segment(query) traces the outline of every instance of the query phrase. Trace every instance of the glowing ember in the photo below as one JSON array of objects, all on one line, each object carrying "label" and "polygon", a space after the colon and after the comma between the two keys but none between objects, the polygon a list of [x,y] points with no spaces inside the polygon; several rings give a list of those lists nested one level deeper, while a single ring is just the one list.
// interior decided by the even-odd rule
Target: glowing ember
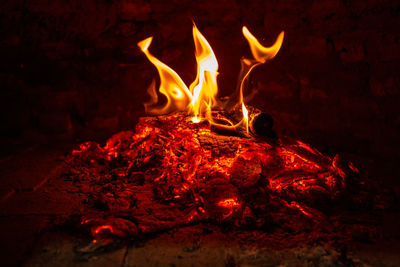
[{"label": "glowing ember", "polygon": [[342,168],[337,157],[329,158],[303,142],[282,140],[274,145],[260,139],[221,135],[211,130],[212,126],[205,122],[193,124],[187,114],[177,113],[171,115],[141,118],[136,128],[136,132],[122,132],[109,139],[104,147],[92,142],[81,145],[81,149],[73,152],[73,164],[74,180],[91,188],[93,203],[93,207],[103,207],[108,217],[104,220],[104,214],[82,219],[82,225],[91,229],[93,235],[110,234],[119,236],[134,235],[206,220],[228,222],[235,225],[258,224],[256,225],[270,224],[272,219],[278,223],[296,221],[289,226],[297,229],[309,220],[313,223],[329,225],[329,218],[323,213],[339,202],[346,189],[345,178],[352,174],[355,167]]},{"label": "glowing ember", "polygon": [[218,206],[229,208],[241,207],[240,206],[240,204],[239,204],[237,199],[233,198],[228,198],[230,199],[225,199],[220,201],[219,203],[218,201]]},{"label": "glowing ember", "polygon": [[112,226],[108,225],[102,225],[94,229],[93,233],[95,234],[93,235],[96,235],[106,230],[110,232],[111,233],[113,233],[113,230]]},{"label": "glowing ember", "polygon": [[222,220],[223,219],[227,218],[232,215],[236,208],[237,209],[241,207],[241,206],[237,199],[238,198],[228,198],[230,199],[225,199],[218,202],[217,205],[217,206],[222,207],[228,209],[228,212],[223,214],[222,216]]}]

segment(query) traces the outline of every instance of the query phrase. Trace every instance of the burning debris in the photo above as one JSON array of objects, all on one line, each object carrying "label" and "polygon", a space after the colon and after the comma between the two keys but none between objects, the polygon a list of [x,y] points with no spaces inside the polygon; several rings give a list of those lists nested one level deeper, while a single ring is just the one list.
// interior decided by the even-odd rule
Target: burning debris
[{"label": "burning debris", "polygon": [[247,77],[254,67],[274,57],[281,47],[284,34],[280,34],[272,47],[263,47],[245,26],[242,32],[249,43],[254,59],[241,59],[242,67],[235,97],[223,101],[216,98],[218,64],[211,47],[195,25],[193,31],[198,67],[196,80],[188,88],[173,70],[149,53],[152,37],[145,39],[138,44],[147,57],[156,67],[160,76],[159,92],[166,97],[167,103],[160,106],[154,82],[149,89],[152,100],[144,106],[148,112],[158,116],[141,118],[135,132],[127,131],[116,134],[103,146],[91,141],[81,145],[79,150],[75,150],[69,162],[70,168],[66,176],[70,178],[76,187],[81,187],[86,204],[86,212],[81,225],[90,229],[94,236],[109,234],[116,236],[133,236],[200,222],[210,222],[232,227],[245,227],[269,232],[292,233],[303,233],[314,231],[327,234],[345,232],[338,222],[337,209],[345,206],[348,211],[361,203],[368,209],[378,205],[369,185],[358,181],[358,170],[350,163],[341,163],[338,157],[331,158],[302,142],[276,136],[273,130],[273,120],[269,115],[245,104],[243,93]]},{"label": "burning debris", "polygon": [[214,132],[206,121],[199,123],[193,123],[190,117],[182,113],[176,113],[171,115],[141,118],[136,127],[136,132],[125,131],[117,134],[108,140],[104,147],[92,141],[82,144],[79,150],[75,150],[70,160],[70,171],[67,176],[84,192],[87,209],[81,225],[90,228],[94,236],[106,233],[118,236],[132,236],[200,222],[211,222],[239,227],[247,227],[272,231],[302,232],[318,229],[331,233],[338,207],[354,208],[361,203],[371,208],[375,205],[368,187],[357,183],[358,172],[350,165],[340,164],[338,157],[330,158],[301,142],[280,139],[272,144],[260,138],[224,135]]}]

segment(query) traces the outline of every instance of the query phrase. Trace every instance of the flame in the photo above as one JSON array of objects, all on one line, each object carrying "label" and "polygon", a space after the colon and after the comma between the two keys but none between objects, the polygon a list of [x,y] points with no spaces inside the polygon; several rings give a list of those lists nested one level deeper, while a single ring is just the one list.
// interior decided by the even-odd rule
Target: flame
[{"label": "flame", "polygon": [[242,106],[243,120],[245,124],[246,130],[247,135],[249,133],[248,118],[248,111],[243,103],[242,102]]},{"label": "flame", "polygon": [[160,83],[158,91],[166,97],[167,103],[161,107],[157,107],[158,99],[154,80],[148,89],[151,100],[145,104],[145,111],[156,115],[166,114],[175,111],[186,111],[193,116],[191,119],[193,123],[197,123],[205,119],[212,125],[216,125],[228,129],[234,129],[241,127],[245,129],[247,134],[249,133],[249,114],[244,102],[243,93],[245,83],[252,69],[257,66],[264,63],[275,56],[281,48],[284,36],[284,31],[279,34],[274,44],[270,47],[263,47],[244,25],[242,30],[244,36],[248,42],[254,59],[249,59],[243,58],[241,61],[241,71],[239,75],[238,91],[239,101],[237,104],[241,105],[243,116],[242,120],[238,124],[222,125],[214,122],[212,115],[212,108],[219,105],[219,103],[216,97],[218,92],[217,78],[218,72],[218,62],[210,44],[194,24],[192,30],[195,47],[195,55],[197,63],[197,74],[195,79],[188,88],[177,73],[171,68],[153,56],[148,49],[154,37],[150,37],[138,43],[139,47],[149,60],[157,69],[160,79]]},{"label": "flame", "polygon": [[250,32],[245,25],[244,27],[243,25],[242,32],[244,36],[247,40],[249,44],[252,54],[254,58],[257,62],[264,63],[268,60],[274,58],[280,49],[281,48],[284,36],[284,32],[282,31],[278,36],[274,44],[270,47],[266,47],[262,46],[259,42]]},{"label": "flame", "polygon": [[193,35],[195,46],[195,55],[197,63],[197,75],[195,81],[190,86],[190,90],[192,94],[191,109],[194,116],[192,119],[193,122],[199,122],[202,111],[207,113],[207,118],[211,119],[211,109],[216,103],[216,97],[218,90],[217,80],[218,70],[218,63],[214,53],[210,45],[194,24],[193,27]]},{"label": "flame", "polygon": [[[163,107],[159,108],[155,107],[150,107],[149,105],[145,105],[146,111],[147,111],[153,114],[166,114],[176,110],[181,111],[185,110],[187,106],[191,99],[191,94],[187,87],[184,83],[180,77],[175,71],[165,64],[153,56],[148,50],[149,47],[154,37],[150,37],[138,43],[138,45],[142,51],[153,65],[156,67],[160,77],[160,83],[159,92],[163,94],[167,99],[167,104]],[[157,99],[154,99],[156,95],[154,87],[156,86],[153,82],[152,85],[148,91],[152,92],[151,94],[153,98],[150,104],[157,103]]]}]

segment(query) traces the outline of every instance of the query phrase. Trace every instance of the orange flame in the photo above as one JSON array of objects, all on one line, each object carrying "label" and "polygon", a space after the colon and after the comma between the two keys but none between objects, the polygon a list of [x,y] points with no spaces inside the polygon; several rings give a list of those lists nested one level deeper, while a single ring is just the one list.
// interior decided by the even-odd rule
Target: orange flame
[{"label": "orange flame", "polygon": [[262,46],[259,42],[250,32],[245,25],[244,27],[243,25],[242,31],[249,44],[252,54],[255,60],[261,63],[265,63],[268,59],[270,59],[274,58],[280,49],[281,48],[284,36],[284,32],[282,31],[278,36],[274,44],[270,47],[266,47]]},{"label": "orange flame", "polygon": [[278,53],[282,44],[284,36],[284,32],[280,33],[275,42],[271,47],[264,47],[258,41],[249,31],[244,25],[243,29],[243,33],[249,44],[254,59],[241,59],[242,68],[240,73],[238,86],[239,90],[239,103],[242,109],[243,119],[235,125],[226,126],[214,122],[211,113],[212,108],[219,104],[216,97],[218,92],[217,78],[218,72],[218,63],[215,55],[210,45],[206,39],[193,23],[193,37],[195,45],[195,55],[197,63],[197,75],[195,79],[188,88],[176,72],[165,64],[153,56],[148,50],[153,38],[152,36],[138,43],[139,47],[153,65],[157,68],[160,78],[159,92],[167,98],[167,102],[163,107],[158,107],[158,98],[154,80],[148,90],[151,100],[145,104],[145,111],[156,115],[166,114],[175,111],[182,111],[187,110],[192,116],[192,122],[197,123],[204,119],[208,121],[213,125],[218,125],[225,128],[231,128],[244,127],[248,133],[249,113],[244,103],[243,92],[244,85],[252,69],[272,58]]},{"label": "orange flame", "polygon": [[[191,94],[186,86],[178,74],[172,69],[153,56],[148,50],[149,47],[152,41],[153,37],[150,37],[138,43],[138,45],[143,52],[147,57],[152,64],[157,68],[160,78],[160,83],[159,92],[166,96],[167,100],[167,104],[163,107],[159,108],[150,106],[154,106],[149,104],[145,106],[146,111],[158,115],[162,114],[166,114],[176,110],[181,111],[185,110],[191,98]],[[154,99],[156,95],[154,88],[155,84],[153,82],[152,85],[149,89],[153,98],[150,104],[157,103],[157,99]]]},{"label": "orange flame", "polygon": [[217,79],[218,62],[210,45],[194,24],[193,27],[193,35],[195,46],[195,53],[197,64],[197,75],[195,81],[190,86],[190,90],[192,94],[191,109],[194,116],[192,119],[193,122],[200,122],[201,113],[205,111],[207,112],[206,116],[209,120],[211,117],[211,109],[216,103],[216,97],[218,90]]},{"label": "orange flame", "polygon": [[[266,47],[262,46],[256,38],[249,31],[246,26],[243,25],[242,32],[249,44],[254,60],[247,59],[245,58],[241,59],[241,63],[240,84],[239,86],[240,90],[240,104],[242,104],[242,111],[245,119],[247,115],[247,111],[244,105],[243,98],[243,91],[244,85],[251,71],[257,66],[264,63],[268,60],[274,58],[280,49],[281,48],[284,36],[283,30],[278,36],[274,44],[270,47]],[[246,130],[248,134],[248,116],[245,121],[246,125]]]},{"label": "orange flame", "polygon": [[242,103],[242,107],[243,119],[245,126],[247,135],[249,133],[248,118],[248,111],[245,106],[243,102]]}]

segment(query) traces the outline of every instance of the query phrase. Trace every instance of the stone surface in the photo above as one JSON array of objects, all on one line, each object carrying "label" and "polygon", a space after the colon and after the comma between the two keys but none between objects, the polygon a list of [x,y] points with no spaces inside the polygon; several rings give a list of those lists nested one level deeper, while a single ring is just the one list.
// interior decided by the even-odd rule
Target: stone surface
[{"label": "stone surface", "polygon": [[[54,183],[53,179],[57,176],[62,164],[59,160],[63,155],[65,150],[65,146],[51,147],[46,148],[38,146],[21,150],[17,153],[4,158],[0,163],[0,179],[2,191],[0,206],[0,241],[2,264],[5,266],[13,266],[17,264],[21,264],[30,254],[31,250],[37,239],[41,234],[44,229],[48,229],[57,219],[63,217],[66,213],[71,211],[76,205],[73,199],[69,197],[65,187],[59,185],[49,186]],[[2,190],[8,188],[9,190]]]},{"label": "stone surface", "polygon": [[[394,266],[399,263],[399,259],[395,252],[400,243],[386,242],[389,249],[379,246],[359,243],[351,245],[348,251],[330,246],[314,245],[304,245],[294,248],[271,248],[267,246],[261,246],[256,243],[243,241],[239,243],[233,233],[227,232],[223,233],[209,225],[205,224],[196,226],[190,226],[162,233],[154,237],[131,241],[132,244],[112,242],[102,248],[92,251],[87,251],[83,248],[91,246],[92,241],[82,237],[70,235],[60,231],[52,231],[44,233],[38,240],[24,262],[24,266],[279,266],[307,266],[311,265],[324,266]],[[96,243],[105,242],[96,239]]]},{"label": "stone surface", "polygon": [[19,154],[11,158],[0,163],[0,172],[2,173],[2,177],[0,181],[2,187],[10,187],[19,192],[34,191],[38,189],[51,177],[56,175],[62,164],[61,157],[62,155],[59,150],[43,147],[39,147],[32,147],[28,150],[24,150]]},{"label": "stone surface", "polygon": [[[399,258],[392,249],[380,251],[378,256],[367,255],[370,248],[371,250],[373,246],[354,244],[357,249],[351,248],[349,252],[336,248],[328,246],[309,245],[301,245],[295,248],[271,248],[267,245],[261,246],[256,242],[237,242],[237,237],[232,236],[234,233],[222,233],[215,229],[209,230],[209,226],[197,227],[195,226],[183,228],[160,235],[145,242],[139,242],[135,245],[130,246],[125,261],[125,266],[242,266],[357,266],[364,266],[370,264],[373,266],[394,266],[399,263]],[[399,243],[391,243],[393,249],[398,247]]]},{"label": "stone surface", "polygon": [[48,232],[43,235],[37,243],[30,258],[25,262],[24,266],[83,266],[87,267],[92,266],[123,266],[124,261],[127,250],[127,246],[115,247],[112,246],[105,250],[99,251],[91,254],[79,253],[79,247],[81,247],[91,243],[92,241],[82,238],[76,237],[60,232]]},{"label": "stone surface", "polygon": [[48,224],[51,220],[51,218],[47,216],[32,216],[28,215],[24,216],[6,216],[2,215],[0,219],[0,242],[2,265],[5,266],[14,266],[23,262],[30,252],[35,243],[36,239],[40,234],[40,233]]}]

